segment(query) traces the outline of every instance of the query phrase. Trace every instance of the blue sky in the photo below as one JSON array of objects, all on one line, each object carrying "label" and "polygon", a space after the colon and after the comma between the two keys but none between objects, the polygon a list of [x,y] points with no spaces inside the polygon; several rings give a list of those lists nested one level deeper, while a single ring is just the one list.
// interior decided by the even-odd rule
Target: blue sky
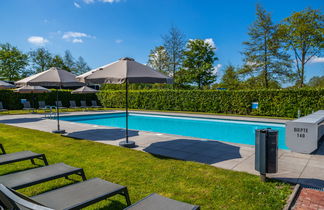
[{"label": "blue sky", "polygon": [[[267,11],[271,12],[275,23],[288,16],[293,12],[309,7],[323,10],[324,4],[322,0],[265,0],[261,1],[247,0],[234,0],[228,1],[216,0],[91,0],[0,0],[0,43],[8,42],[17,46],[22,50],[26,51],[42,46],[48,48],[51,52],[61,54],[68,48],[75,57],[82,56],[92,68],[104,65],[126,56],[132,57],[145,64],[150,50],[162,42],[161,35],[166,34],[172,25],[176,26],[185,34],[187,39],[212,39],[217,47],[216,54],[219,59],[214,65],[220,67],[220,73],[227,64],[242,65],[242,57],[240,53],[243,48],[242,42],[248,40],[247,31],[249,26],[255,19],[255,5],[258,3],[264,6]],[[307,80],[315,75],[324,75],[324,58],[319,58],[307,66],[306,74]]]}]

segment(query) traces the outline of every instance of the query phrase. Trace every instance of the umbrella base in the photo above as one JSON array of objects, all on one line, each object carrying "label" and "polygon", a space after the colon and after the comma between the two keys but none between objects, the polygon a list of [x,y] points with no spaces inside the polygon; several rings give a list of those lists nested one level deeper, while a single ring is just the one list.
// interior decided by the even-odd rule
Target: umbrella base
[{"label": "umbrella base", "polygon": [[67,132],[64,130],[53,130],[52,133],[61,134],[63,134]]},{"label": "umbrella base", "polygon": [[119,145],[123,147],[132,148],[136,147],[135,146],[135,142],[134,141],[130,141],[126,142],[127,141],[123,141],[119,142]]}]

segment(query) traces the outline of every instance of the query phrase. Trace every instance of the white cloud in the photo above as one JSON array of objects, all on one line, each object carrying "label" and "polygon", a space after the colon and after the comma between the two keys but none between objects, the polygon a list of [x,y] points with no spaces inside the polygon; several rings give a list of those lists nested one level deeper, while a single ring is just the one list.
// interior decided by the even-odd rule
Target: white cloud
[{"label": "white cloud", "polygon": [[80,4],[79,4],[76,2],[74,2],[74,6],[77,8],[81,8]]},{"label": "white cloud", "polygon": [[214,71],[213,71],[215,75],[216,73],[216,76],[222,67],[222,64],[216,64],[218,65],[214,66]]},{"label": "white cloud", "polygon": [[120,39],[116,39],[118,40],[115,40],[115,43],[119,44],[123,42],[124,41]]},{"label": "white cloud", "polygon": [[207,43],[209,44],[214,48],[216,48],[216,46],[212,38],[208,38],[204,40],[206,44]]},{"label": "white cloud", "polygon": [[83,43],[83,40],[81,39],[75,38],[77,39],[73,39],[72,42],[73,43]]},{"label": "white cloud", "polygon": [[315,56],[308,62],[313,63],[324,63],[324,57],[321,57]]},{"label": "white cloud", "polygon": [[64,39],[76,38],[83,37],[88,37],[90,36],[84,33],[78,32],[65,32],[62,37]]},{"label": "white cloud", "polygon": [[32,44],[41,46],[42,45],[43,45],[49,42],[48,40],[43,37],[39,36],[32,36],[28,38],[27,41]]},{"label": "white cloud", "polygon": [[63,39],[70,42],[75,43],[83,43],[83,39],[81,38],[96,38],[93,36],[89,35],[85,33],[79,32],[65,32],[62,37],[62,39]]}]

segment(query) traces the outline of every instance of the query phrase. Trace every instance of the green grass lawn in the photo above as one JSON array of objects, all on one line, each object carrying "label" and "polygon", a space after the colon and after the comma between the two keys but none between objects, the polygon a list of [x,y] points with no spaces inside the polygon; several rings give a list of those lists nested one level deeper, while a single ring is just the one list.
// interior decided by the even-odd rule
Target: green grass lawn
[{"label": "green grass lawn", "polygon": [[[98,177],[128,187],[132,203],[137,201],[154,192],[170,198],[198,205],[205,209],[282,209],[292,189],[290,185],[275,181],[264,183],[260,182],[258,176],[222,169],[199,163],[165,158],[134,150],[83,140],[78,140],[54,134],[0,124],[0,141],[9,153],[24,150],[31,150],[35,152],[45,153],[50,164],[61,162],[77,167],[83,167],[88,178]],[[74,182],[75,181],[62,178],[57,180],[30,187],[19,191],[29,196],[33,195]],[[89,207],[89,209],[122,209],[126,203],[123,197],[119,195]],[[35,166],[28,161],[18,163],[1,166],[0,171],[1,175]],[[77,176],[73,176],[73,180],[82,180]]]}]

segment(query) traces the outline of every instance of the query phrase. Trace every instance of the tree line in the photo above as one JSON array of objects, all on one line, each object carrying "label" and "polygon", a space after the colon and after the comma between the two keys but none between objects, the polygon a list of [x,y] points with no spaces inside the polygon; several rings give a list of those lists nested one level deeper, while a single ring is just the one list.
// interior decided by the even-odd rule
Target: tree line
[{"label": "tree line", "polygon": [[[209,88],[216,88],[239,89],[246,88],[250,89],[259,88],[280,88],[283,83],[289,82],[294,84],[294,87],[305,87],[305,66],[315,58],[321,56],[323,52],[324,42],[324,17],[320,10],[308,8],[293,14],[278,23],[274,23],[270,13],[265,10],[262,6],[256,5],[256,19],[248,29],[249,40],[243,42],[244,48],[242,52],[243,58],[243,66],[237,66],[229,65],[225,67],[225,71],[220,83],[216,84],[216,73],[214,70],[214,62],[218,59],[215,54],[215,48],[212,44],[200,39],[186,41],[184,34],[179,29],[172,27],[167,35],[162,36],[162,45],[155,47],[149,54],[148,64],[153,68],[174,78],[175,83],[174,87]],[[323,83],[324,77],[315,77],[310,79],[308,85],[314,85],[323,87]]]},{"label": "tree line", "polygon": [[77,75],[84,73],[90,70],[90,68],[86,62],[83,57],[79,56],[76,60],[68,49],[65,51],[63,56],[49,52],[47,49],[42,47],[25,53],[9,43],[4,44],[0,44],[0,78],[6,80],[15,81],[20,79],[31,75],[37,73],[47,70],[52,67],[55,67],[69,71]]}]

